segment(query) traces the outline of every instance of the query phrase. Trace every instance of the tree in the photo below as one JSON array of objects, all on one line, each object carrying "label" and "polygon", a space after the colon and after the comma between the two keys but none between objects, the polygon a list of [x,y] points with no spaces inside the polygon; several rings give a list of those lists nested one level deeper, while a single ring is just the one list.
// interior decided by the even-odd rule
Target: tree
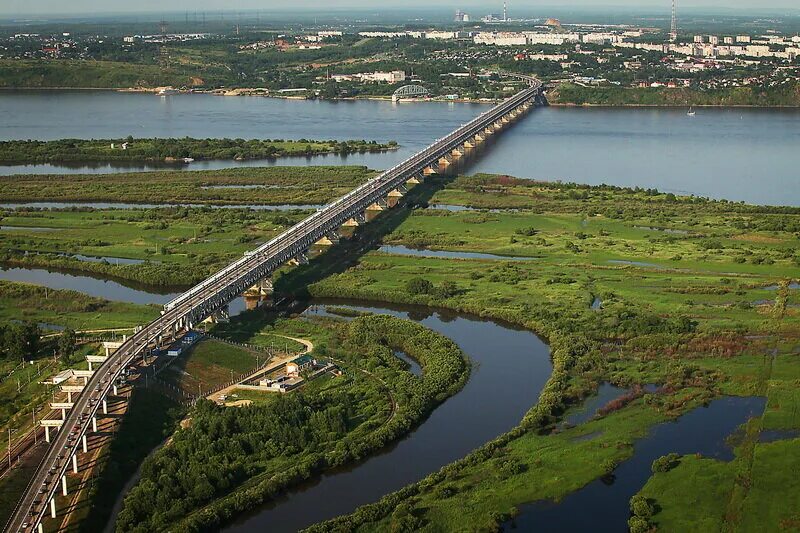
[{"label": "tree", "polygon": [[40,332],[37,324],[30,322],[8,324],[2,331],[2,350],[8,356],[15,359],[23,358],[27,359],[31,359],[38,353],[39,347]]},{"label": "tree", "polygon": [[676,453],[670,453],[670,454],[657,458],[652,464],[651,469],[653,473],[662,473],[667,472],[672,469],[676,467],[679,463],[679,458],[680,456]]},{"label": "tree", "polygon": [[630,499],[630,508],[633,515],[637,517],[640,517],[646,520],[653,516],[655,510],[652,504],[644,496],[636,494]]},{"label": "tree", "polygon": [[406,284],[406,289],[409,293],[413,295],[418,295],[429,294],[433,291],[433,286],[431,282],[422,278],[417,277],[409,280]]},{"label": "tree", "polygon": [[77,336],[75,331],[71,329],[65,329],[59,337],[58,342],[58,350],[62,358],[67,359],[74,353],[77,341]]}]

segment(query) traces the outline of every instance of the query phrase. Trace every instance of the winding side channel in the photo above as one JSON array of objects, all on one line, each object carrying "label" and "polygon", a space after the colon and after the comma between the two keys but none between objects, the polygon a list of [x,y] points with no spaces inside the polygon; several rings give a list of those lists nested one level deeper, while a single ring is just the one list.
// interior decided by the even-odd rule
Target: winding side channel
[{"label": "winding side channel", "polygon": [[[363,305],[358,302],[329,300],[314,303],[304,314],[315,316],[339,316],[329,312],[328,306],[364,312],[389,314],[418,322],[448,337],[458,344],[474,364],[470,380],[460,392],[443,403],[414,431],[405,438],[360,463],[330,473],[299,487],[268,505],[254,511],[226,529],[235,532],[268,529],[272,531],[294,531],[321,521],[351,512],[360,505],[375,501],[384,495],[416,481],[467,454],[474,449],[517,425],[528,409],[534,405],[552,370],[548,346],[531,332],[488,320],[428,308],[375,305]],[[156,305],[172,295],[156,294],[152,288],[131,288],[112,281],[39,269],[12,268],[0,271],[0,279],[33,283],[54,288],[66,288],[113,300]],[[246,307],[242,298],[231,303],[231,316],[240,313]]]},{"label": "winding side channel", "polygon": [[243,532],[267,530],[273,532],[294,531],[333,517],[351,512],[360,505],[375,501],[385,494],[397,490],[466,455],[472,450],[515,426],[534,403],[552,370],[548,346],[532,333],[487,320],[423,308],[364,306],[356,302],[326,301],[316,303],[306,311],[306,315],[331,316],[325,306],[329,304],[358,311],[389,314],[416,321],[448,337],[458,344],[473,362],[473,371],[469,381],[462,391],[440,405],[422,425],[404,439],[349,469],[338,470],[300,487],[250,514],[224,530],[230,532]]}]

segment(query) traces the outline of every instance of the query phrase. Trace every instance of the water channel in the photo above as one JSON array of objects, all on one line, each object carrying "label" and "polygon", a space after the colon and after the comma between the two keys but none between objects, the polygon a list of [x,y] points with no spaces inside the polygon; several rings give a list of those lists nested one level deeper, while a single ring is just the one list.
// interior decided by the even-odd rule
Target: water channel
[{"label": "water channel", "polygon": [[615,533],[627,531],[627,521],[629,517],[629,501],[645,484],[652,474],[651,465],[654,460],[669,453],[684,455],[699,453],[703,456],[725,461],[733,460],[733,450],[726,441],[738,427],[752,417],[762,415],[767,399],[759,397],[724,397],[713,401],[706,407],[698,407],[674,421],[660,424],[651,429],[646,437],[635,441],[633,456],[618,466],[611,476],[593,481],[578,491],[570,494],[559,502],[538,502],[522,506],[519,515],[507,525],[506,530],[577,533],[586,531]]},{"label": "water channel", "polygon": [[517,261],[527,261],[539,259],[535,257],[513,256],[506,256],[486,253],[453,251],[433,250],[425,248],[414,248],[401,245],[383,245],[378,248],[378,251],[386,254],[422,257],[462,259],[479,259],[494,260]]},{"label": "water channel", "polygon": [[[796,170],[799,161],[796,149],[800,142],[800,110],[730,109],[700,109],[695,117],[687,117],[685,109],[625,108],[548,108],[540,108],[502,134],[469,172],[502,173],[527,178],[642,187],[740,201],[778,205],[800,205],[800,192]],[[0,139],[51,139],[65,138],[176,137],[284,138],[396,140],[402,147],[390,153],[238,162],[227,161],[197,162],[179,167],[192,170],[243,166],[331,164],[365,165],[377,169],[388,168],[487,109],[487,105],[451,103],[396,103],[381,101],[309,101],[248,97],[224,97],[208,95],[175,95],[170,97],[105,91],[45,91],[0,91]],[[0,174],[130,171],[164,167],[140,164],[128,166],[82,166],[68,165],[0,166]]]}]

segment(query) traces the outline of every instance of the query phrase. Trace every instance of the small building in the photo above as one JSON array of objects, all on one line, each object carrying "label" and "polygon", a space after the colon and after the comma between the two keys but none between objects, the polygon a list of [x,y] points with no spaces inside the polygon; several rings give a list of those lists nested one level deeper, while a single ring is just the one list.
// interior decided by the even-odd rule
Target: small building
[{"label": "small building", "polygon": [[176,341],[167,348],[167,355],[172,357],[176,357],[182,354],[184,348],[184,344],[180,341]]},{"label": "small building", "polygon": [[308,369],[314,369],[317,364],[317,361],[309,355],[303,355],[287,363],[286,368],[286,372],[287,376],[298,376],[301,371]]},{"label": "small building", "polygon": [[72,369],[67,369],[62,371],[55,375],[52,379],[52,383],[56,385],[60,384],[74,377],[74,373]]},{"label": "small building", "polygon": [[194,331],[190,331],[185,334],[181,340],[181,343],[186,346],[191,346],[200,340],[201,340],[202,336],[199,332]]}]

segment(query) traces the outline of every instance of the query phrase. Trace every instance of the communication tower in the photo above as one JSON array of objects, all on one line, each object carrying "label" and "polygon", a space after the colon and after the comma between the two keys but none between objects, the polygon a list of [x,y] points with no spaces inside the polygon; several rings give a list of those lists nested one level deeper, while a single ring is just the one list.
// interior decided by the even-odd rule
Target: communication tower
[{"label": "communication tower", "polygon": [[167,31],[168,25],[166,21],[162,19],[159,24],[159,28],[161,37],[157,52],[158,52],[158,61],[161,68],[164,69],[168,68],[169,64],[169,56],[168,51],[166,47],[167,39]]},{"label": "communication tower", "polygon": [[670,38],[670,42],[675,43],[677,40],[677,35],[678,31],[677,24],[676,0],[672,0],[672,12],[671,21]]}]

